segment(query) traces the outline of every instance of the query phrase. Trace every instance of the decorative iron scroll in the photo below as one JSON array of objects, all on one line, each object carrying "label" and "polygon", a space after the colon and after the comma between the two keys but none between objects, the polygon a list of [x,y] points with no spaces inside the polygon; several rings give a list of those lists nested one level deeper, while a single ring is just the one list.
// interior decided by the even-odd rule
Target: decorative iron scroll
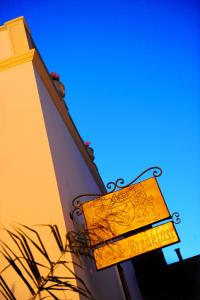
[{"label": "decorative iron scroll", "polygon": [[153,177],[158,177],[162,175],[162,169],[159,167],[154,166],[147,169],[141,173],[133,180],[128,184],[127,185],[123,185],[124,183],[124,179],[120,178],[115,181],[117,182],[111,182],[107,183],[106,187],[110,190],[109,193],[110,193],[114,192],[117,188],[121,189],[132,185],[134,183],[141,177],[146,173],[149,171],[154,170],[153,173]]},{"label": "decorative iron scroll", "polygon": [[83,211],[82,210],[82,204],[80,200],[79,199],[83,197],[97,196],[101,197],[100,196],[104,195],[103,193],[101,194],[82,194],[78,196],[73,199],[72,204],[74,208],[72,212],[70,212],[70,217],[73,221],[73,219],[75,213],[78,217],[79,216],[81,215]]},{"label": "decorative iron scroll", "polygon": [[178,212],[174,212],[172,215],[172,220],[174,224],[178,224],[182,221],[181,220],[180,216]]},{"label": "decorative iron scroll", "polygon": [[154,166],[147,169],[141,173],[133,180],[128,184],[126,185],[122,185],[124,184],[124,180],[123,178],[119,178],[114,182],[108,182],[106,186],[109,191],[107,193],[95,194],[82,194],[74,198],[72,202],[72,205],[74,208],[70,214],[70,217],[73,221],[74,217],[74,214],[78,216],[79,216],[83,213],[82,208],[82,204],[79,198],[96,196],[98,197],[103,196],[107,194],[113,193],[117,188],[120,189],[131,186],[134,183],[141,177],[146,173],[150,171],[153,171],[153,176],[154,178],[158,177],[162,175],[162,170],[161,168],[157,166]]}]

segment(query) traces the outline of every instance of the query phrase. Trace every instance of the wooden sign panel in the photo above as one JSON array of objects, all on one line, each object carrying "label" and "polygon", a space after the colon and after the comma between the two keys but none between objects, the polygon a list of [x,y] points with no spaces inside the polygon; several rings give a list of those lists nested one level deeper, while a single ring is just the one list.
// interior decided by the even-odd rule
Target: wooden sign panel
[{"label": "wooden sign panel", "polygon": [[149,229],[145,231],[129,237],[106,245],[96,249],[93,252],[96,264],[97,270],[101,270],[102,269],[124,261],[147,252],[157,249],[179,242],[179,238],[172,222],[167,223],[163,224],[154,228]]},{"label": "wooden sign panel", "polygon": [[157,182],[155,178],[150,178],[141,182],[115,192],[106,195],[91,201],[83,203],[83,210],[88,230],[89,231],[90,245],[93,246],[131,231],[156,222],[169,218],[170,215],[160,190]]}]

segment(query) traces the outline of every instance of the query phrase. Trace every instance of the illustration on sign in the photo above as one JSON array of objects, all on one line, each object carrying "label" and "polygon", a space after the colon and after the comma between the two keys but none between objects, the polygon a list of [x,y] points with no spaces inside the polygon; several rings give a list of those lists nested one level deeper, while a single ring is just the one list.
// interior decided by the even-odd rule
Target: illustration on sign
[{"label": "illustration on sign", "polygon": [[144,226],[169,218],[170,215],[160,190],[156,178],[153,177],[128,187],[126,187],[113,193],[109,193],[92,201],[84,202],[82,206],[87,226],[89,234],[90,245],[93,246]]},{"label": "illustration on sign", "polygon": [[97,270],[99,270],[110,266],[134,257],[153,250],[157,249],[179,242],[179,238],[172,222],[169,222],[158,226],[139,233],[115,242],[110,243],[94,250],[93,252],[96,264]]}]

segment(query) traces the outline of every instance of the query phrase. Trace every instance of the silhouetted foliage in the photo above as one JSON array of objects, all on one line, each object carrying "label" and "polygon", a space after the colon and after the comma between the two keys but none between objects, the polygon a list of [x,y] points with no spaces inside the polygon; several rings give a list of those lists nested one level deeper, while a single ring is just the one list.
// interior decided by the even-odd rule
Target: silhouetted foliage
[{"label": "silhouetted foliage", "polygon": [[[59,251],[59,254],[56,260],[51,260],[51,249],[47,249],[39,232],[25,225],[20,225],[13,230],[5,229],[10,239],[16,247],[12,247],[3,241],[0,241],[1,247],[1,253],[8,263],[8,264],[0,273],[0,294],[7,300],[18,300],[9,286],[4,277],[4,273],[8,268],[12,268],[30,292],[30,299],[33,300],[39,299],[40,300],[49,298],[58,300],[62,299],[63,292],[72,291],[78,293],[89,299],[95,299],[82,279],[74,272],[70,266],[71,264],[75,264],[77,268],[82,268],[80,257],[82,255],[90,258],[90,253],[87,236],[83,227],[82,226],[78,232],[72,231],[68,232],[65,237],[65,241],[63,243],[58,227],[55,225],[42,225],[51,229],[53,241],[57,246]],[[77,257],[79,264],[68,260],[67,253],[71,253]],[[66,276],[61,276],[58,271],[59,267],[66,268]],[[36,252],[41,259],[38,262],[35,258]],[[76,285],[73,283],[74,279],[78,284]],[[60,295],[58,299],[58,294]]]}]

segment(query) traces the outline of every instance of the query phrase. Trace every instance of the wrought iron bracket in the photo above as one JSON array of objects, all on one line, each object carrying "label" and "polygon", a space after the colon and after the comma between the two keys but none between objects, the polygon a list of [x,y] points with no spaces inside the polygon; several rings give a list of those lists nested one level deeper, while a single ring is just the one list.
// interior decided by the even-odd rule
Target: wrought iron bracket
[{"label": "wrought iron bracket", "polygon": [[181,223],[181,219],[179,213],[178,212],[174,212],[171,217],[172,217],[172,222],[175,224],[180,224]]},{"label": "wrought iron bracket", "polygon": [[141,173],[134,179],[128,184],[127,185],[123,185],[124,183],[124,179],[120,178],[118,179],[114,182],[108,182],[106,186],[109,191],[108,193],[110,193],[114,192],[117,188],[120,189],[125,188],[130,186],[134,183],[141,177],[146,173],[150,171],[153,171],[153,177],[158,177],[162,175],[162,169],[159,167],[155,166],[147,169]]},{"label": "wrought iron bracket", "polygon": [[73,199],[72,203],[73,209],[71,213],[70,211],[70,217],[73,221],[74,217],[74,213],[75,214],[78,216],[82,215],[82,204],[80,200],[80,198],[87,197],[95,196],[99,197],[105,194],[82,194],[80,195],[79,195]]}]

